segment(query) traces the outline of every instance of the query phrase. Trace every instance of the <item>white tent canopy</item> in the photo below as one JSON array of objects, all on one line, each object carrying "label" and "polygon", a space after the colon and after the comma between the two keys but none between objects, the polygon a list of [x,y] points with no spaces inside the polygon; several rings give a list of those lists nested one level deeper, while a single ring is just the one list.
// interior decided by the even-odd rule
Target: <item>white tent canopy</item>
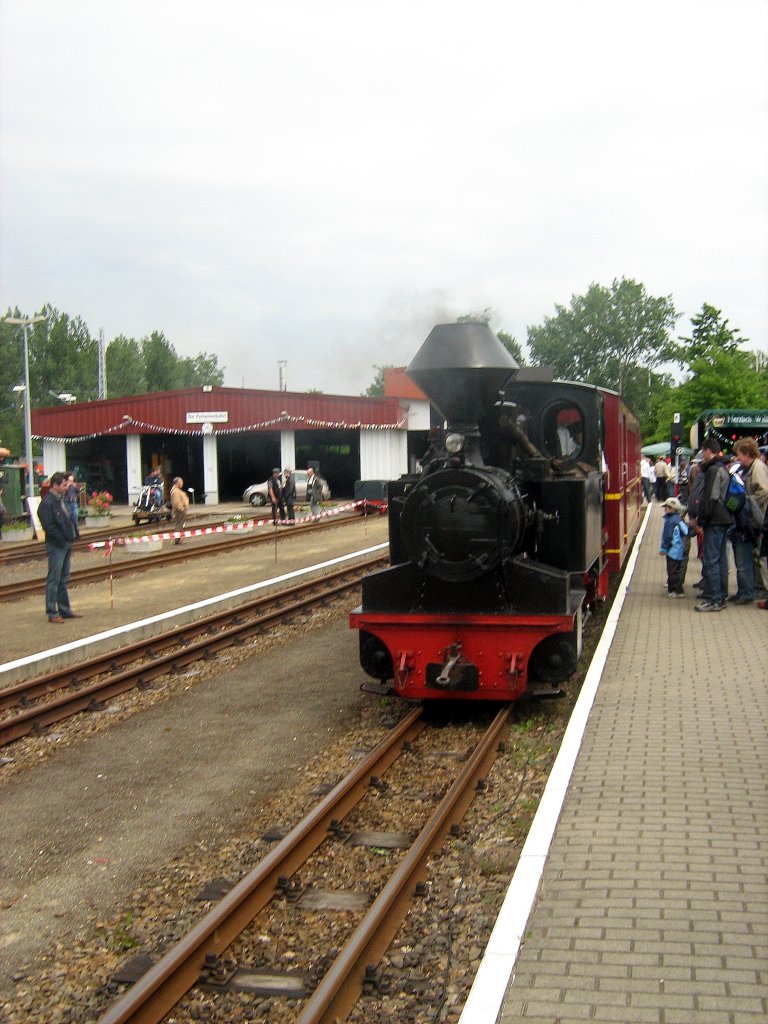
[{"label": "white tent canopy", "polygon": [[[666,456],[670,454],[670,445],[667,441],[643,446],[641,449],[642,454],[656,457],[659,456]],[[693,450],[688,447],[682,447],[681,454],[686,456],[686,458],[690,458]]]}]

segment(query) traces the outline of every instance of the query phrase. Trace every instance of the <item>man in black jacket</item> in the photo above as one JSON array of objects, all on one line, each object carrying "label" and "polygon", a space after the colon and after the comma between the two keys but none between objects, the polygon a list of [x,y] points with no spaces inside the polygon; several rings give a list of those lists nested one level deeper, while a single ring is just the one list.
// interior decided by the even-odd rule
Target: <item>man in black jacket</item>
[{"label": "man in black jacket", "polygon": [[287,521],[291,526],[295,523],[296,484],[291,468],[287,467],[284,470],[284,483],[283,494],[287,512]]},{"label": "man in black jacket", "polygon": [[70,576],[70,561],[72,544],[76,536],[73,522],[64,502],[63,497],[68,485],[66,475],[60,472],[54,472],[50,479],[50,488],[39,507],[38,515],[46,536],[46,546],[48,557],[48,572],[45,595],[46,613],[50,622],[60,624],[67,619],[82,617],[71,610],[67,588]]},{"label": "man in black jacket", "polygon": [[[698,612],[715,612],[723,610],[727,598],[728,583],[727,535],[735,519],[725,504],[730,478],[726,461],[722,455],[720,444],[715,438],[709,437],[702,446],[704,484],[693,524],[703,528],[703,601],[694,608]],[[692,509],[689,505],[689,516]]]},{"label": "man in black jacket", "polygon": [[280,472],[279,468],[274,468],[268,484],[268,495],[271,503],[273,524],[277,525],[278,521],[278,511],[281,522],[285,520],[285,509],[283,495],[283,488],[280,476]]}]

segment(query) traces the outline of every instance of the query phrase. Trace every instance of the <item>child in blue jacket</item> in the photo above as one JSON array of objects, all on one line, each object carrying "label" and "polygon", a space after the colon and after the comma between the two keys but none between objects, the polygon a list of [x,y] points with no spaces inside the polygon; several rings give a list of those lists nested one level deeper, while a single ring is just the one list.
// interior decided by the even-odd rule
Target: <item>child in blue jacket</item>
[{"label": "child in blue jacket", "polygon": [[676,497],[669,497],[662,504],[664,515],[664,523],[660,551],[666,558],[668,597],[678,598],[684,595],[683,587],[686,575],[690,542],[690,529],[685,520],[685,508]]}]

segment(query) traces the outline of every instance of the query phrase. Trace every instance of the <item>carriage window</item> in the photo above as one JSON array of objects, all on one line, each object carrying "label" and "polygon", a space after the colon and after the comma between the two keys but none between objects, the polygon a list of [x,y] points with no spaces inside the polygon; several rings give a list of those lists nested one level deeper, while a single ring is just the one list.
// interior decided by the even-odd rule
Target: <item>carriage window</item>
[{"label": "carriage window", "polygon": [[550,456],[563,458],[578,459],[582,452],[584,440],[584,426],[582,414],[577,407],[564,404],[557,404],[546,411],[544,416],[543,433],[545,445]]}]

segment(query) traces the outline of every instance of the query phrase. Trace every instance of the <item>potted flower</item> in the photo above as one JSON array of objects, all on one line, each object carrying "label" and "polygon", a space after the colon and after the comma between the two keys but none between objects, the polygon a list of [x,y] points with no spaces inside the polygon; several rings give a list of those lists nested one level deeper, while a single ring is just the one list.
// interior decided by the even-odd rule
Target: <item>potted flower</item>
[{"label": "potted flower", "polygon": [[90,525],[99,525],[100,521],[111,516],[111,507],[114,500],[113,496],[107,491],[92,492],[88,500],[88,514],[87,523]]}]

